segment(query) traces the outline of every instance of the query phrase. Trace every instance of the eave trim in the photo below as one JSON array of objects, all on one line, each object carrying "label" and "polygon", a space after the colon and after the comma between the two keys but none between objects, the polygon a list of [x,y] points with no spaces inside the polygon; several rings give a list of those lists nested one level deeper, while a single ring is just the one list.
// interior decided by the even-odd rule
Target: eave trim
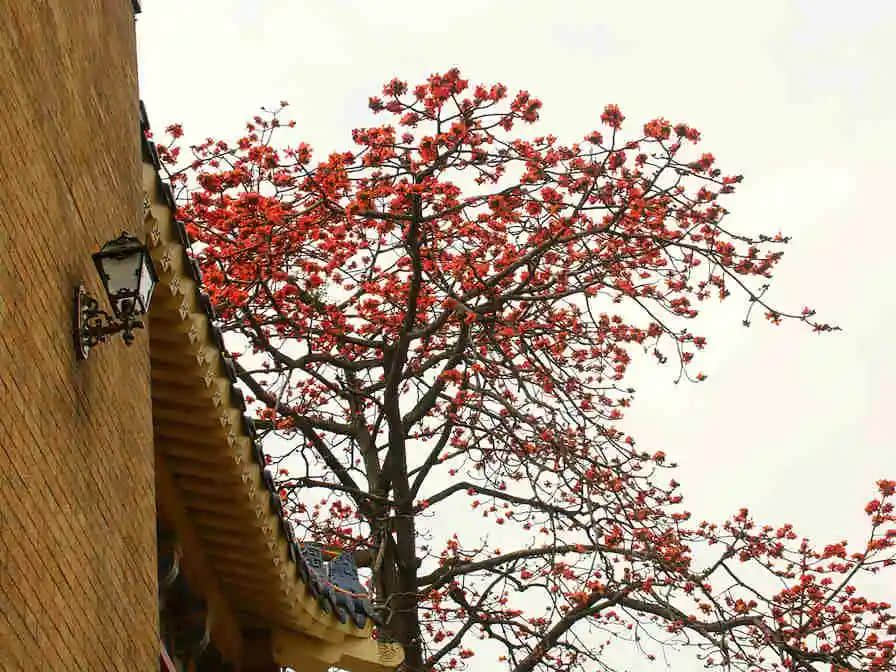
[{"label": "eave trim", "polygon": [[[191,493],[190,480],[208,478],[221,488],[220,516],[211,516],[203,528],[201,510],[193,509],[198,535],[204,544],[215,545],[215,539],[231,533],[238,536],[248,563],[244,566],[215,565],[222,573],[221,584],[231,603],[242,607],[256,627],[263,624],[334,644],[371,638],[373,611],[368,601],[337,593],[309,569],[290,525],[283,515],[281,504],[256,436],[253,422],[246,414],[246,403],[236,384],[235,368],[227,355],[210,300],[201,290],[202,280],[198,265],[186,254],[191,242],[182,224],[175,219],[176,207],[170,188],[159,177],[160,164],[154,145],[146,139],[149,128],[145,107],[140,103],[143,163],[144,213],[150,250],[160,278],[149,315],[153,387],[153,419],[156,432],[156,450],[164,453],[188,510],[191,500],[208,496],[208,487]],[[231,557],[212,548],[215,559]]]}]

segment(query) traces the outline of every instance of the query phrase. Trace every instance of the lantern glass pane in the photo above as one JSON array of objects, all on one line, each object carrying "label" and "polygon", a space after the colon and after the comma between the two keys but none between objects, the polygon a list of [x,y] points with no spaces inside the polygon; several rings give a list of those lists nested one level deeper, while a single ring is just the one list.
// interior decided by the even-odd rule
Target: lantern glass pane
[{"label": "lantern glass pane", "polygon": [[139,291],[139,297],[141,312],[145,313],[149,308],[150,303],[153,290],[156,283],[151,265],[152,261],[148,254],[143,253],[142,258]]},{"label": "lantern glass pane", "polygon": [[109,298],[116,315],[121,316],[123,312],[128,312],[125,308],[125,302],[130,301],[132,305],[136,294],[140,271],[141,254],[138,252],[118,257],[104,256],[101,261]]},{"label": "lantern glass pane", "polygon": [[140,272],[141,255],[138,253],[118,258],[110,257],[103,257],[102,262],[103,271],[107,277],[107,289],[110,297],[123,292],[130,294],[135,293]]}]

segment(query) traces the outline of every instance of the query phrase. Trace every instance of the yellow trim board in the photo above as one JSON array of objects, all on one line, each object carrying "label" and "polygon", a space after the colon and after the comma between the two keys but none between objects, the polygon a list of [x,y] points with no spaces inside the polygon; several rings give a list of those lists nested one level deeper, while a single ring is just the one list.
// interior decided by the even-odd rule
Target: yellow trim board
[{"label": "yellow trim board", "polygon": [[404,661],[404,653],[402,647],[394,643],[381,643],[371,639],[350,638],[338,643],[328,643],[294,632],[276,628],[272,634],[271,642],[274,661],[279,665],[301,670],[305,672],[326,672],[331,667],[339,667],[352,672],[392,672]]}]

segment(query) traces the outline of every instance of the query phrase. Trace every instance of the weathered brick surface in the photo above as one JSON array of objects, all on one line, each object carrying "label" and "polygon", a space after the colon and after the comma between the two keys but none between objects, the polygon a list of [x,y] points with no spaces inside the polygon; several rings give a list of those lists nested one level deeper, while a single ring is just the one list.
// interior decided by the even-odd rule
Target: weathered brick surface
[{"label": "weathered brick surface", "polygon": [[96,296],[101,291],[89,254],[124,228],[136,231],[141,201],[134,19],[130,0],[0,0],[0,339],[0,670],[156,670],[157,658],[153,458],[147,335],[141,332],[129,349],[117,338],[95,350],[86,362],[76,362],[71,338],[72,290],[82,280]]}]

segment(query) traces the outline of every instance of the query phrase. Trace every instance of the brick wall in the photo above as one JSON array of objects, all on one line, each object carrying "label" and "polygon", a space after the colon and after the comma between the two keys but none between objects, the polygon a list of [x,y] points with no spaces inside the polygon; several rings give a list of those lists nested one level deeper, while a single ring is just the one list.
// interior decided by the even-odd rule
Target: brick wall
[{"label": "brick wall", "polygon": [[86,362],[76,362],[71,339],[72,287],[82,280],[97,297],[102,295],[89,254],[124,228],[135,233],[141,204],[134,16],[131,0],[1,0],[0,35],[0,670],[156,670],[158,665],[152,429],[149,387],[148,338],[139,331],[134,345],[127,349],[119,337],[93,351]]}]

